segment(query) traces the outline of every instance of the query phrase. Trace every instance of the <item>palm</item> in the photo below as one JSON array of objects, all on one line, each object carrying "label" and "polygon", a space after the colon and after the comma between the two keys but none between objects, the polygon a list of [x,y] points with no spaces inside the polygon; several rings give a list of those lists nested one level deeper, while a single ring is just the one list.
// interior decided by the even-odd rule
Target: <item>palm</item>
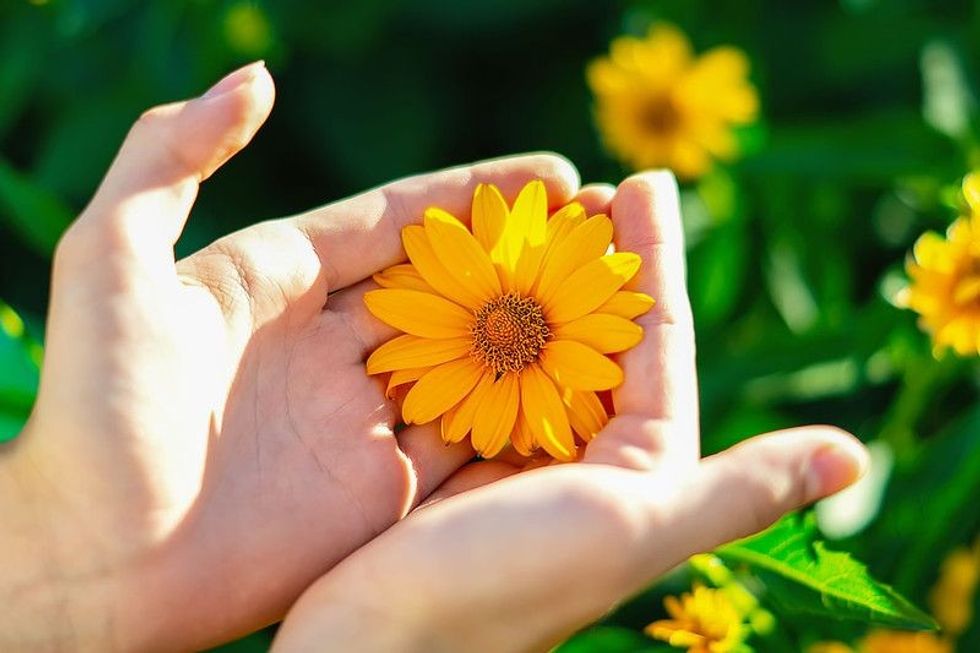
[{"label": "palm", "polygon": [[314,650],[318,641],[342,642],[364,651],[413,650],[402,632],[365,636],[361,622],[377,622],[379,613],[417,633],[422,650],[513,651],[546,650],[690,555],[766,526],[783,512],[843,487],[854,479],[863,455],[852,440],[824,429],[806,429],[758,438],[725,453],[699,461],[694,332],[684,285],[683,244],[676,186],[669,175],[651,172],[622,182],[608,206],[616,231],[616,249],[640,253],[643,261],[635,286],[658,300],[657,306],[637,320],[645,328],[642,343],[619,356],[626,380],[612,392],[616,416],[587,446],[581,463],[525,471],[500,461],[473,461],[448,478],[423,506],[326,574],[299,600],[280,631],[277,650]]},{"label": "palm", "polygon": [[[71,542],[70,574],[101,579],[106,592],[83,598],[97,612],[111,610],[113,631],[94,635],[115,637],[120,648],[195,648],[215,644],[275,620],[313,579],[400,518],[472,455],[466,446],[444,448],[432,427],[413,427],[394,434],[396,414],[378,382],[367,377],[362,361],[390,333],[368,317],[362,299],[373,273],[403,258],[399,232],[432,202],[464,212],[477,182],[494,182],[512,196],[531,178],[544,178],[557,201],[569,201],[577,183],[568,164],[551,156],[515,158],[418,177],[292,218],[263,223],[231,235],[175,264],[172,251],[199,182],[256,129],[271,106],[271,81],[265,71],[251,69],[251,78],[221,95],[155,110],[137,125],[92,203],[63,241],[56,258],[45,367],[36,410],[18,445],[25,476],[50,495],[45,516],[57,541]],[[181,157],[157,146],[160,138],[174,138]],[[240,123],[223,124],[211,114],[237,116]]]}]

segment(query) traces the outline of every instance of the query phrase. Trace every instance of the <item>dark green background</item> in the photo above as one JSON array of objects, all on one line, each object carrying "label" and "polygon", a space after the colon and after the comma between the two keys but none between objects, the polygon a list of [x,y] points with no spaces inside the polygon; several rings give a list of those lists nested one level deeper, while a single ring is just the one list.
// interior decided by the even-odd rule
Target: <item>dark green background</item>
[{"label": "dark green background", "polygon": [[[652,19],[669,19],[688,32],[698,50],[731,43],[748,52],[762,100],[762,121],[741,134],[747,157],[683,189],[689,242],[689,282],[698,325],[705,449],[712,452],[756,432],[807,422],[830,422],[891,446],[898,464],[879,517],[866,532],[841,544],[922,604],[941,557],[955,544],[968,542],[980,520],[980,415],[975,411],[980,375],[975,361],[935,360],[913,317],[887,301],[901,283],[905,253],[922,230],[945,228],[961,206],[957,183],[970,166],[980,167],[976,101],[980,70],[980,3],[866,0],[599,2],[592,0],[455,0],[245,3],[198,0],[140,3],[117,0],[56,0],[38,5],[21,0],[0,0],[0,296],[26,318],[32,337],[41,340],[51,251],[61,231],[88,200],[132,121],[152,104],[193,96],[239,64],[265,57],[279,87],[276,108],[253,143],[207,182],[178,250],[185,255],[223,233],[262,219],[294,213],[399,176],[507,153],[552,149],[574,160],[586,181],[618,181],[627,173],[603,153],[593,127],[583,67],[621,33],[642,33]],[[36,374],[9,337],[0,349],[0,422],[10,436],[28,409]],[[842,630],[810,621],[788,626],[802,640]],[[656,600],[640,600],[642,619],[656,617]]]}]

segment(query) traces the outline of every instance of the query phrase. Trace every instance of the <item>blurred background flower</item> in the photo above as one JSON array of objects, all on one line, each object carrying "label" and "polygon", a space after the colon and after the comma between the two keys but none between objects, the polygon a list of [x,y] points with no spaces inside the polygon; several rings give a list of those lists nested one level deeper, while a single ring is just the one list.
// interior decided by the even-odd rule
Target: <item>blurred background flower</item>
[{"label": "blurred background flower", "polygon": [[972,173],[963,180],[963,192],[967,207],[965,214],[954,221],[948,229],[945,238],[933,232],[927,232],[916,241],[906,268],[912,282],[901,298],[904,304],[921,315],[921,325],[932,337],[937,353],[949,347],[962,356],[980,356],[980,173]]},{"label": "blurred background flower", "polygon": [[[708,455],[755,433],[808,422],[831,422],[875,445],[873,484],[820,512],[835,547],[865,561],[873,573],[959,631],[955,638],[905,635],[905,640],[980,652],[976,591],[970,600],[942,565],[951,553],[972,545],[980,528],[980,356],[933,356],[933,344],[901,302],[907,253],[922,233],[942,233],[965,212],[961,180],[980,165],[980,1],[848,0],[785,3],[774,0],[539,0],[444,0],[331,2],[204,0],[140,3],[129,0],[7,0],[0,4],[0,301],[0,403],[0,440],[15,436],[29,411],[37,383],[51,252],[64,228],[84,206],[133,120],[148,106],[200,93],[225,72],[251,59],[265,58],[278,83],[277,109],[251,146],[206,183],[177,252],[182,255],[249,223],[297,212],[399,176],[504,153],[550,149],[572,158],[587,181],[618,182],[633,166],[666,165],[687,177],[681,193],[688,247],[688,283],[698,331],[703,450]],[[681,570],[562,647],[562,652],[663,650],[667,645],[642,635],[643,626],[664,618],[663,598],[690,590],[691,570]],[[770,629],[751,627],[750,643],[757,651],[804,651],[814,641],[860,643],[870,628],[863,622],[796,613],[772,599],[774,584],[760,575],[745,582],[776,619]],[[966,263],[958,230],[932,239],[932,270]],[[958,266],[957,312],[974,316],[972,274]],[[662,148],[644,127],[674,127],[673,150]],[[270,635],[263,633],[233,645],[236,651],[266,651]]]},{"label": "blurred background flower", "polygon": [[587,69],[589,84],[595,96],[595,118],[606,147],[615,156],[634,169],[669,167],[682,178],[697,178],[709,171],[715,158],[730,159],[737,153],[737,140],[731,128],[754,121],[758,110],[758,99],[755,89],[748,81],[749,64],[745,53],[734,47],[717,47],[696,58],[687,37],[671,24],[655,24],[644,39],[621,36],[612,41],[609,55],[592,62]]}]

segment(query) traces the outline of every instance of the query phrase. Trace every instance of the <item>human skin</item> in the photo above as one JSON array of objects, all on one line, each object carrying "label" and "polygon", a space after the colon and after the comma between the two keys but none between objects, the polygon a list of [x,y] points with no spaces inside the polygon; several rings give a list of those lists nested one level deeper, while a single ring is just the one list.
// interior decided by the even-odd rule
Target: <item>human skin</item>
[{"label": "human skin", "polygon": [[523,471],[505,462],[471,462],[449,477],[424,505],[334,568],[308,590],[288,615],[273,647],[277,653],[319,652],[327,641],[332,650],[427,652],[508,653],[546,651],[693,554],[763,529],[784,513],[844,488],[860,475],[868,460],[862,446],[852,437],[830,427],[809,427],[755,437],[721,454],[700,460],[694,330],[684,279],[684,246],[676,185],[670,173],[658,172],[632,176],[616,188],[592,188],[593,211],[607,212],[614,222],[616,250],[639,252],[644,263],[633,287],[658,299],[656,307],[637,320],[645,328],[642,343],[620,356],[626,381],[612,393],[617,416],[587,445],[582,462]]},{"label": "human skin", "polygon": [[379,380],[367,377],[362,361],[389,334],[366,322],[361,299],[373,273],[403,258],[399,231],[432,203],[465,214],[477,183],[495,183],[511,201],[526,182],[541,177],[555,202],[568,202],[578,191],[577,172],[562,158],[545,155],[514,157],[406,179],[291,218],[261,223],[226,237],[177,263],[172,252],[202,181],[249,141],[271,110],[275,87],[264,66],[254,65],[233,73],[202,98],[150,110],[135,124],[92,201],[62,239],[55,255],[45,358],[37,404],[20,438],[0,448],[0,557],[5,563],[0,579],[0,650],[190,650],[221,643],[281,618],[299,593],[334,564],[401,518],[473,455],[467,446],[444,447],[434,426],[415,426],[395,434],[396,413]]},{"label": "human skin", "polygon": [[[476,183],[495,183],[510,201],[527,181],[542,178],[555,205],[577,198],[596,209],[610,200],[607,188],[579,188],[576,171],[562,158],[546,155],[514,157],[407,179],[294,217],[253,225],[177,262],[172,254],[201,182],[249,141],[273,107],[274,85],[263,65],[251,65],[228,76],[201,98],[150,110],[136,123],[92,201],[62,239],[55,256],[45,358],[37,404],[20,438],[0,448],[1,560],[0,650],[37,651],[190,650],[211,646],[280,619],[303,590],[360,547],[410,513],[403,533],[418,575],[431,563],[418,548],[418,534],[453,523],[468,530],[447,535],[463,543],[483,532],[481,496],[497,511],[516,501],[508,530],[520,529],[521,505],[546,507],[568,493],[608,513],[613,524],[634,505],[615,501],[618,475],[647,459],[656,438],[684,442],[669,495],[689,502],[712,486],[685,481],[682,469],[700,469],[691,429],[667,438],[654,434],[625,398],[684,397],[696,416],[693,375],[679,388],[649,393],[650,379],[671,389],[680,377],[662,370],[658,357],[694,359],[687,314],[676,329],[664,322],[669,306],[687,306],[654,291],[663,308],[647,317],[648,338],[623,365],[635,382],[619,392],[619,416],[590,448],[585,461],[600,462],[525,474],[445,501],[440,499],[514,470],[497,463],[468,466],[472,453],[465,445],[444,447],[434,426],[413,426],[395,433],[397,411],[362,365],[367,353],[393,334],[366,314],[362,300],[372,273],[404,259],[398,232],[433,204],[465,216]],[[357,561],[400,546],[387,536],[316,585],[285,630],[303,636],[302,623],[323,626],[319,587],[347,587],[364,569]],[[821,430],[809,437],[841,485],[856,474],[861,454],[845,436]],[[653,270],[672,269],[675,283],[684,267],[672,244],[668,261],[645,272],[644,283],[663,283]],[[613,564],[628,548],[614,555],[583,558],[578,565]],[[799,453],[784,462],[801,473],[813,461]],[[658,245],[638,231],[632,247],[641,253]],[[629,446],[601,445],[615,432],[637,441]],[[621,239],[636,229],[620,218]],[[425,498],[440,501],[412,514]],[[432,624],[415,617],[419,634]],[[350,611],[335,601],[337,618]]]}]

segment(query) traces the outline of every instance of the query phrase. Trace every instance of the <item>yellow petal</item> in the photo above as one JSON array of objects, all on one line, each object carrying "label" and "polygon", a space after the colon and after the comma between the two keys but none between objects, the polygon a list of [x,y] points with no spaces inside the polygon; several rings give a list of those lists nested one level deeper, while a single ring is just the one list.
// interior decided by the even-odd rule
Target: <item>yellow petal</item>
[{"label": "yellow petal", "polygon": [[419,368],[401,369],[393,371],[388,382],[385,395],[387,399],[392,399],[395,395],[395,388],[404,384],[417,380],[432,368],[430,367]]},{"label": "yellow petal", "polygon": [[434,252],[442,264],[466,287],[467,291],[479,297],[482,302],[501,295],[501,285],[496,271],[488,255],[467,228],[452,215],[437,208],[430,208],[424,214],[424,228]]},{"label": "yellow petal", "polygon": [[621,384],[623,379],[623,373],[617,364],[588,346],[569,340],[556,340],[548,343],[542,353],[540,360],[541,367],[560,385],[578,390],[605,390],[613,388]]},{"label": "yellow petal", "polygon": [[550,254],[550,253],[571,231],[584,222],[587,218],[584,207],[578,202],[573,202],[557,210],[547,222],[546,233],[546,244],[542,262],[542,271]]},{"label": "yellow petal", "polygon": [[576,448],[566,412],[554,383],[537,365],[531,365],[524,369],[520,376],[521,402],[521,409],[536,442],[555,459],[569,462],[575,458]]},{"label": "yellow petal", "polygon": [[594,260],[586,264],[568,276],[561,282],[550,301],[546,302],[544,307],[549,323],[559,324],[573,320],[587,314],[611,298],[613,294],[635,275],[639,268],[641,261],[640,256],[630,252],[618,252]]},{"label": "yellow petal", "polygon": [[407,423],[423,424],[432,421],[459,403],[477,383],[483,373],[483,369],[468,358],[443,364],[434,368],[419,379],[406,396],[402,410],[403,420]]},{"label": "yellow petal", "polygon": [[[934,232],[926,232],[918,238],[913,247],[913,255],[916,262],[924,268],[944,273],[951,273],[955,267],[955,260],[951,253],[950,244],[941,236]],[[960,221],[956,220],[951,227],[957,225]]]},{"label": "yellow petal", "polygon": [[444,443],[448,444],[455,443],[450,437],[449,428],[452,421],[462,405],[462,403],[442,414],[440,421],[440,434]]},{"label": "yellow petal", "polygon": [[514,449],[523,456],[531,456],[538,448],[532,432],[522,411],[520,411],[517,418],[513,431],[511,435],[511,439]]},{"label": "yellow petal", "polygon": [[479,184],[474,193],[471,218],[474,236],[495,263],[500,263],[499,256],[499,244],[509,213],[508,207],[497,187],[491,184]]},{"label": "yellow petal", "polygon": [[471,440],[474,449],[484,458],[491,458],[499,453],[508,442],[518,413],[519,401],[519,382],[516,374],[505,374],[490,385],[485,397],[480,402],[473,420]]},{"label": "yellow petal", "polygon": [[483,303],[479,295],[468,290],[466,286],[459,281],[454,274],[441,263],[435,252],[423,226],[419,225],[410,225],[402,229],[402,240],[404,248],[414,266],[426,282],[440,294],[458,304],[475,310]]},{"label": "yellow petal", "polygon": [[529,183],[521,190],[511,211],[500,241],[502,262],[508,278],[507,290],[513,290],[525,295],[529,293],[535,281],[544,249],[547,224],[547,197],[545,185],[541,181],[537,180]]},{"label": "yellow petal", "polygon": [[631,320],[649,311],[655,304],[655,300],[644,293],[620,290],[616,292],[609,300],[597,308],[595,312],[614,315]]},{"label": "yellow petal", "polygon": [[414,290],[390,289],[368,291],[363,298],[367,307],[374,316],[386,323],[406,333],[425,338],[463,338],[469,336],[469,329],[474,317],[467,310],[439,296]]},{"label": "yellow petal", "polygon": [[572,428],[583,440],[590,441],[608,422],[608,416],[602,403],[594,391],[581,391],[565,388],[561,394],[563,402],[568,410],[569,421]]},{"label": "yellow petal", "polygon": [[631,321],[611,314],[591,313],[570,322],[560,325],[553,330],[553,337],[558,340],[572,340],[584,344],[601,353],[606,354],[624,351],[633,347],[641,341],[643,334],[643,328]]},{"label": "yellow petal", "polygon": [[553,296],[559,285],[572,273],[587,263],[604,255],[609,247],[613,233],[613,226],[609,218],[603,215],[596,215],[586,220],[579,226],[572,230],[564,240],[556,246],[543,269],[537,286],[536,295],[540,302],[547,303]]},{"label": "yellow petal", "polygon": [[969,173],[964,179],[962,189],[967,202],[971,210],[975,214],[980,214],[980,171]]},{"label": "yellow petal", "polygon": [[443,440],[449,443],[456,443],[462,441],[472,428],[475,415],[484,397],[494,381],[494,374],[490,372],[484,372],[476,386],[460,403],[456,408],[443,429]]},{"label": "yellow petal", "polygon": [[429,367],[460,358],[468,354],[472,346],[472,338],[430,339],[406,334],[395,338],[381,345],[369,357],[366,363],[367,373],[374,374],[408,368]]},{"label": "yellow petal", "polygon": [[424,292],[435,293],[436,291],[428,284],[411,264],[398,264],[373,275],[374,281],[384,288],[398,288],[416,290]]},{"label": "yellow petal", "polygon": [[955,284],[954,289],[953,300],[958,306],[966,307],[976,305],[980,305],[980,277],[966,277]]}]

